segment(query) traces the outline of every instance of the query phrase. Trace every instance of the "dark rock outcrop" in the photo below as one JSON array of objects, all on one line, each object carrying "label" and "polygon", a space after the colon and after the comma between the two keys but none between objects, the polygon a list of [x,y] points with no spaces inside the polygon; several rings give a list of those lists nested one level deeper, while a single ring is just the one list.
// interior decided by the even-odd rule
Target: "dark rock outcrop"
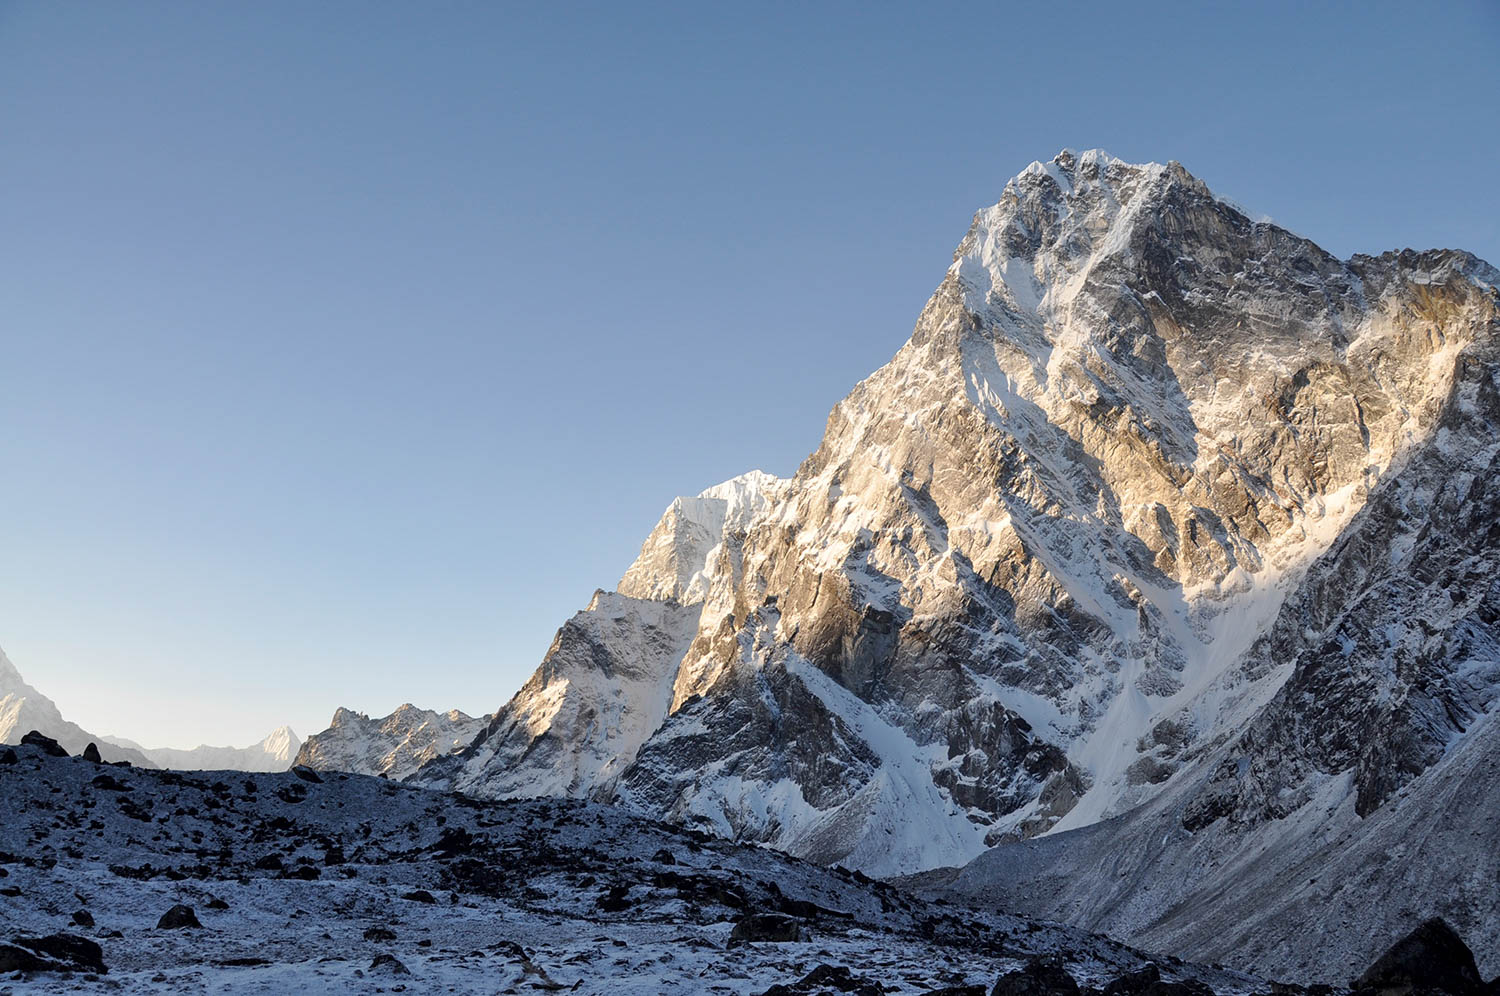
[{"label": "dark rock outcrop", "polygon": [[1034,960],[1021,969],[1002,975],[991,990],[991,996],[1079,996],[1079,988],[1074,978],[1064,968],[1061,960],[1057,958],[1042,958]]},{"label": "dark rock outcrop", "polygon": [[60,745],[57,741],[44,735],[38,731],[32,730],[22,737],[20,744],[37,747],[50,756],[61,757],[69,756],[67,750]]},{"label": "dark rock outcrop", "polygon": [[761,942],[793,942],[802,939],[802,921],[787,915],[771,913],[753,913],[745,916],[738,920],[732,930],[729,939],[731,944]]},{"label": "dark rock outcrop", "polygon": [[1397,942],[1370,966],[1351,986],[1356,990],[1388,996],[1403,996],[1408,993],[1445,993],[1449,996],[1484,996],[1486,985],[1479,975],[1473,954],[1459,935],[1442,918],[1433,918],[1424,922]]},{"label": "dark rock outcrop", "polygon": [[21,971],[25,972],[42,971],[77,971],[100,974],[107,972],[101,947],[93,941],[74,935],[58,933],[37,938],[25,937],[14,938],[12,945],[0,944],[0,972]]},{"label": "dark rock outcrop", "polygon": [[170,908],[159,920],[157,925],[158,929],[168,929],[201,928],[201,925],[192,907],[182,904],[177,904]]}]

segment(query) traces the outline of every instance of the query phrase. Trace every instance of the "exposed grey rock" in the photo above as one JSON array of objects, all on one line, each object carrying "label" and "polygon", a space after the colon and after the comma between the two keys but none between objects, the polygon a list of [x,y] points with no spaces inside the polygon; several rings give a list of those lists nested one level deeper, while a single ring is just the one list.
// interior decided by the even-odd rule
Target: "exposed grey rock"
[{"label": "exposed grey rock", "polygon": [[1439,917],[1423,922],[1410,933],[1398,941],[1353,983],[1351,988],[1362,991],[1372,991],[1383,996],[1401,996],[1413,992],[1438,992],[1458,996],[1479,996],[1486,987],[1478,972],[1472,952],[1454,930]]},{"label": "exposed grey rock", "polygon": [[201,928],[201,924],[198,920],[192,907],[182,904],[176,904],[164,913],[157,924],[158,929],[168,929]]},{"label": "exposed grey rock", "polygon": [[802,924],[798,918],[776,913],[751,913],[739,919],[730,933],[730,943],[774,942],[792,942],[801,940],[803,936]]},{"label": "exposed grey rock", "polygon": [[294,767],[308,771],[327,770],[386,776],[397,779],[407,777],[422,765],[469,743],[484,724],[484,720],[472,718],[457,710],[443,713],[420,709],[405,703],[389,716],[373,719],[367,715],[342,708],[337,709],[328,729],[305,740],[296,755]]}]

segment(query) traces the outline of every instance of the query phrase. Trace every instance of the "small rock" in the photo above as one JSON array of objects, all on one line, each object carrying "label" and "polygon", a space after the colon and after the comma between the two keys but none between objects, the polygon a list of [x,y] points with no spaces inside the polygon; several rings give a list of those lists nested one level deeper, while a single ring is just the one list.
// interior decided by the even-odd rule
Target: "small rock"
[{"label": "small rock", "polygon": [[654,853],[652,860],[658,863],[668,865],[676,865],[675,857],[670,850],[663,848]]},{"label": "small rock", "polygon": [[1136,972],[1125,974],[1107,984],[1104,989],[1104,996],[1135,996],[1144,992],[1160,981],[1160,969],[1153,963]]},{"label": "small rock", "polygon": [[628,899],[629,885],[616,885],[609,888],[608,892],[597,901],[598,908],[606,912],[621,912],[631,907]]},{"label": "small rock", "polygon": [[83,751],[81,756],[85,760],[97,764],[102,764],[103,761],[96,743],[90,742]]},{"label": "small rock", "polygon": [[13,764],[18,763],[19,757],[13,749],[7,748],[2,752],[0,752],[0,764]]},{"label": "small rock", "polygon": [[321,875],[321,871],[316,867],[308,865],[301,865],[296,868],[283,874],[283,878],[307,881],[312,881],[320,879]]},{"label": "small rock", "polygon": [[1079,996],[1079,987],[1071,975],[1065,970],[1061,958],[1053,957],[1035,959],[1024,968],[1002,975],[991,990],[991,996]]},{"label": "small rock", "polygon": [[401,899],[428,904],[435,904],[436,900],[431,893],[425,890],[415,890],[401,895]]},{"label": "small rock", "polygon": [[321,784],[323,780],[313,769],[304,765],[296,765],[291,770],[297,777],[307,782]]},{"label": "small rock", "polygon": [[206,905],[207,909],[219,911],[230,909],[228,902],[216,897],[210,900]]},{"label": "small rock", "polygon": [[731,932],[729,940],[731,944],[758,942],[788,942],[797,941],[802,938],[802,923],[794,917],[772,913],[757,913],[744,916],[735,925]]},{"label": "small rock", "polygon": [[69,757],[68,751],[55,740],[42,734],[38,731],[32,730],[22,737],[21,744],[37,747],[50,756],[59,757]]},{"label": "small rock", "polygon": [[113,791],[120,792],[129,791],[128,786],[109,774],[100,774],[91,779],[91,784],[94,788],[105,791]]},{"label": "small rock", "polygon": [[1487,987],[1479,975],[1472,952],[1454,930],[1441,918],[1433,918],[1424,922],[1386,951],[1352,985],[1353,989],[1370,990],[1391,996],[1417,990],[1438,990],[1454,996],[1481,996]]},{"label": "small rock", "polygon": [[185,904],[178,904],[169,909],[160,919],[157,925],[158,929],[200,928],[201,924],[198,920],[193,909]]},{"label": "small rock", "polygon": [[[883,996],[885,989],[880,984],[866,978],[855,975],[847,967],[820,964],[799,981],[788,985],[774,985],[761,996],[801,996],[805,994],[838,992],[859,996]],[[981,987],[980,996],[984,996]]]},{"label": "small rock", "polygon": [[259,870],[266,870],[279,872],[284,870],[284,864],[280,855],[270,854],[262,857],[255,862],[254,867]]},{"label": "small rock", "polygon": [[395,932],[386,927],[378,926],[372,926],[364,931],[364,940],[372,942],[390,942],[396,940],[397,936]]},{"label": "small rock", "polygon": [[86,927],[95,927],[95,922],[94,918],[88,910],[80,909],[72,914],[72,924],[77,926]]},{"label": "small rock", "polygon": [[375,957],[368,970],[370,974],[374,974],[398,976],[403,976],[411,974],[405,965],[393,956],[386,952]]}]

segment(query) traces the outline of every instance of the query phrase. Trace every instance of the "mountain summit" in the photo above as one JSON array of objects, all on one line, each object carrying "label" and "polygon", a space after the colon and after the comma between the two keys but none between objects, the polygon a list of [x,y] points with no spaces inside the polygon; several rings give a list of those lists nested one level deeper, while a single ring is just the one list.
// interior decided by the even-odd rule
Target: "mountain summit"
[{"label": "mountain summit", "polygon": [[1252,221],[1176,163],[1139,165],[1068,151],[1025,168],[974,221],[906,346],[833,409],[821,444],[788,481],[754,474],[671,505],[620,584],[563,626],[537,673],[464,750],[424,766],[417,781],[489,796],[560,794],[616,801],[821,861],[888,875],[962,864],[990,848],[1090,826],[1174,793],[1181,832],[1279,819],[1302,807],[1348,805],[1366,817],[1455,749],[1496,698],[1493,516],[1485,519],[1497,442],[1497,271],[1469,254],[1446,250],[1338,258],[1275,224]]}]

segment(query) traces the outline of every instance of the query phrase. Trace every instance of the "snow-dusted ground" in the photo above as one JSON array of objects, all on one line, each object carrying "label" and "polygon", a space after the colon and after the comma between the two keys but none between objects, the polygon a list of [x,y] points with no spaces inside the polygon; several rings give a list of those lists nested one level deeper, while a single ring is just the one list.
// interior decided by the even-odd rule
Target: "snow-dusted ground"
[{"label": "snow-dusted ground", "polygon": [[[818,965],[844,966],[890,991],[916,993],[958,984],[989,985],[1036,953],[1058,952],[1080,984],[1099,986],[1148,960],[1134,949],[1079,930],[915,898],[885,884],[646,820],[612,807],[566,801],[480,802],[363,776],[326,773],[315,783],[295,773],[163,772],[93,764],[18,746],[13,763],[0,751],[0,944],[63,931],[101,944],[107,975],[46,973],[0,978],[0,992],[160,991],[311,992],[411,992],[752,993],[799,980]],[[729,943],[737,919],[762,912],[791,915],[802,928],[799,942]],[[1264,989],[1251,978],[1162,959],[1164,976],[1205,982],[1221,995]],[[193,907],[202,928],[159,929],[160,915],[178,903]],[[92,927],[73,925],[80,909],[92,916]],[[402,969],[375,961],[392,955]]]}]

